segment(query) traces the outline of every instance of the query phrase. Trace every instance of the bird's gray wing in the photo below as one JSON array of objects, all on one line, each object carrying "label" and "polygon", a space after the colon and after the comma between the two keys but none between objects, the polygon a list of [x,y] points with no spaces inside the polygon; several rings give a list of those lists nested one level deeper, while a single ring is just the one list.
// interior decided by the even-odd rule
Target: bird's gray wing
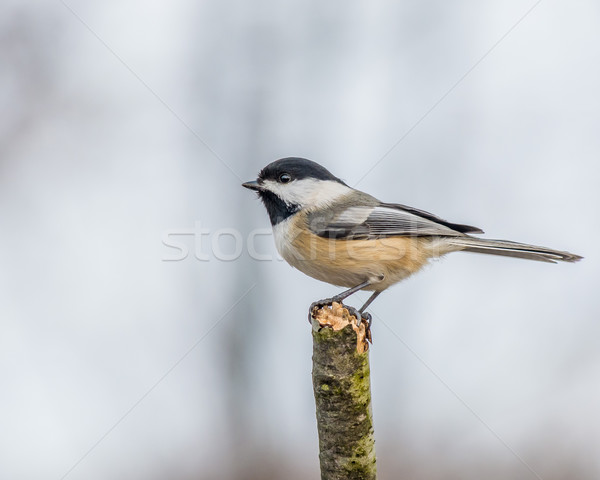
[{"label": "bird's gray wing", "polygon": [[381,203],[374,206],[362,206],[352,205],[341,208],[332,208],[319,212],[315,212],[309,216],[309,227],[317,235],[329,238],[364,239],[378,238],[394,236],[461,236],[465,233],[483,233],[480,229],[466,225],[454,224],[446,221],[427,212],[402,205]]}]

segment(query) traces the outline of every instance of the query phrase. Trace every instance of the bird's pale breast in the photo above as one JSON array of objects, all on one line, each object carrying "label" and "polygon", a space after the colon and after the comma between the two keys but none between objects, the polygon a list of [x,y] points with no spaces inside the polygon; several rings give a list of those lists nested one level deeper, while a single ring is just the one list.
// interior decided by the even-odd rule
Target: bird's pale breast
[{"label": "bird's pale breast", "polygon": [[431,241],[422,237],[391,237],[368,240],[329,239],[315,235],[307,228],[297,228],[305,219],[304,214],[299,213],[274,227],[275,241],[279,252],[288,263],[311,277],[339,286],[353,287],[367,280],[373,282],[372,286],[365,289],[380,291],[418,271],[431,255]]}]

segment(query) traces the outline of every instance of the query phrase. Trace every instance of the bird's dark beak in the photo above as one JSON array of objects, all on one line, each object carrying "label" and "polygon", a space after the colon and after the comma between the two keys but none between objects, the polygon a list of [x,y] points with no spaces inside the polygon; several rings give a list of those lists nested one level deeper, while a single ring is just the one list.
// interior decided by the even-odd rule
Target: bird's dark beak
[{"label": "bird's dark beak", "polygon": [[256,181],[250,181],[242,184],[243,187],[253,190],[258,191],[262,190],[262,188],[258,182]]}]

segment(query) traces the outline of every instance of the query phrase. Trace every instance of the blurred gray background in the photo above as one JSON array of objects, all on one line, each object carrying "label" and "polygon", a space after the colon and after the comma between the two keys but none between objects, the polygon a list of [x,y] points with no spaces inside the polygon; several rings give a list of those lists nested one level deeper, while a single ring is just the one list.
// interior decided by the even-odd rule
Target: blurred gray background
[{"label": "blurred gray background", "polygon": [[[453,221],[480,226],[488,235],[569,250],[587,257],[577,265],[556,265],[455,253],[382,295],[373,306],[372,391],[380,478],[424,479],[595,479],[600,477],[600,333],[598,287],[600,104],[600,7],[596,1],[475,2],[221,1],[2,1],[0,15],[0,477],[26,479],[301,479],[318,477],[318,451],[311,380],[311,336],[305,313],[310,302],[340,291],[296,272],[276,256],[265,211],[252,194],[239,186],[270,161],[290,155],[312,158],[353,185],[387,201],[409,204]],[[256,234],[253,250],[274,260],[258,262],[249,251],[248,236]],[[352,299],[357,306],[367,293]]]}]

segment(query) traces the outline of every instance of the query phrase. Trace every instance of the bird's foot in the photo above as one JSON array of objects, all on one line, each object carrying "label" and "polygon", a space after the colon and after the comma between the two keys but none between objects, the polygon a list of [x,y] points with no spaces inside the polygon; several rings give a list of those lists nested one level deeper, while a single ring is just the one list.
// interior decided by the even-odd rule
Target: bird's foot
[{"label": "bird's foot", "polygon": [[357,326],[360,326],[362,322],[365,322],[365,334],[368,341],[372,343],[371,329],[372,317],[370,313],[366,312],[361,312],[352,306],[344,305],[341,300],[337,299],[336,297],[332,297],[314,302],[310,305],[308,316],[309,323],[311,323],[317,310],[318,310],[325,306],[330,306],[335,302],[341,304],[343,308],[347,309],[349,314],[357,319]]},{"label": "bird's foot", "polygon": [[350,306],[343,306],[348,310],[349,314],[355,316],[357,320],[357,328],[365,321],[365,331],[366,337],[372,344],[371,329],[372,317],[370,313],[366,312],[361,312],[355,308]]},{"label": "bird's foot", "polygon": [[362,312],[362,320],[364,320],[367,324],[367,329],[369,329],[369,331],[372,324],[372,317],[370,313],[366,312]]},{"label": "bird's foot", "polygon": [[309,309],[308,319],[311,324],[317,309],[318,310],[325,306],[331,306],[334,302],[340,304],[348,310],[349,314],[355,316],[357,320],[357,325],[360,325],[362,321],[367,322],[367,328],[371,326],[372,320],[372,316],[367,312],[361,313],[354,307],[343,304],[343,302],[335,297],[320,300],[312,303]]},{"label": "bird's foot", "polygon": [[372,321],[372,317],[370,313],[366,312],[362,312],[361,314],[362,318],[366,323],[365,329],[366,337],[367,338],[369,342],[373,343],[372,340],[371,329]]},{"label": "bird's foot", "polygon": [[308,316],[308,320],[312,325],[312,321],[314,317],[314,313],[316,313],[316,310],[320,309],[325,306],[330,306],[332,305],[334,301],[336,301],[335,297],[331,297],[333,298],[328,298],[313,302],[309,308]]},{"label": "bird's foot", "polygon": [[344,305],[344,306],[348,311],[350,315],[354,316],[357,320],[357,326],[360,326],[363,320],[367,322],[367,328],[370,324],[371,316],[367,313],[362,313],[360,312],[355,308],[351,306]]}]

